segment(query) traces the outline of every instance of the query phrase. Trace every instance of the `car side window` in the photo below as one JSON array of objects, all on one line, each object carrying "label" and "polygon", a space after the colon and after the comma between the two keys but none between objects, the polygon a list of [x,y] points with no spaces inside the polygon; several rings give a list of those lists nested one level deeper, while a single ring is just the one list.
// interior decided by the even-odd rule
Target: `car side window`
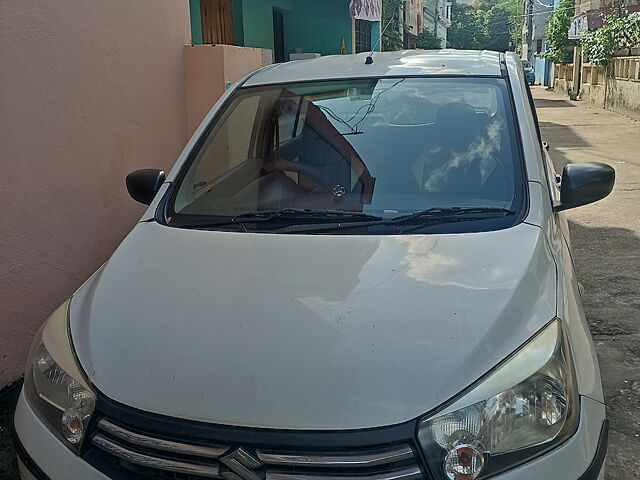
[{"label": "car side window", "polygon": [[221,175],[240,166],[249,159],[250,155],[249,149],[260,104],[260,95],[245,96],[233,109],[228,110],[224,121],[217,122],[217,131],[210,135],[201,151],[195,168],[191,169],[184,182],[176,201],[178,208],[181,209],[209,190],[212,182]]}]

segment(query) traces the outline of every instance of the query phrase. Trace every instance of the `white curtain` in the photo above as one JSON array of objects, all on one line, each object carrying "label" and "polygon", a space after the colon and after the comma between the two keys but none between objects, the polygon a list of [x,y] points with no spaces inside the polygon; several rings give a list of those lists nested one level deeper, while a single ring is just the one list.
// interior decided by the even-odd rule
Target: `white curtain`
[{"label": "white curtain", "polygon": [[351,0],[350,5],[350,13],[353,18],[362,20],[375,21],[381,21],[382,13],[382,0]]}]

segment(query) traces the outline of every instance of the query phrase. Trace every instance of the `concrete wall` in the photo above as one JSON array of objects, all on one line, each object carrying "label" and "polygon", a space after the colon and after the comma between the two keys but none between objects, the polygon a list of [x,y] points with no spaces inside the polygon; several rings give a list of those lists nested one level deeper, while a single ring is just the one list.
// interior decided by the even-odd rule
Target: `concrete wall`
[{"label": "concrete wall", "polygon": [[568,94],[572,89],[572,81],[559,78],[555,78],[553,87],[555,91],[556,91]]},{"label": "concrete wall", "polygon": [[611,110],[640,119],[640,82],[636,81],[614,79],[608,78],[606,86],[607,90],[606,95],[606,107]]},{"label": "concrete wall", "polygon": [[600,108],[604,108],[605,104],[605,85],[601,85],[581,84],[580,99],[592,105]]},{"label": "concrete wall", "polygon": [[[640,119],[640,80],[618,78],[612,77],[612,68],[606,69],[588,64],[582,64],[581,81],[579,99],[599,108],[605,108],[622,114]],[[554,90],[561,92],[568,93],[572,91],[573,81],[567,79],[577,76],[573,70],[573,66],[557,65],[555,69],[560,78],[555,78]],[[616,61],[625,60],[625,58],[617,58]]]},{"label": "concrete wall", "polygon": [[190,41],[188,0],[23,0],[0,2],[0,109],[3,118],[0,133],[0,158],[2,173],[0,232],[0,304],[3,310],[0,325],[0,386],[21,375],[32,336],[46,317],[80,285],[110,254],[144,210],[128,198],[123,179],[127,173],[137,168],[152,166],[169,169],[186,141],[185,79],[182,58],[184,45]]}]

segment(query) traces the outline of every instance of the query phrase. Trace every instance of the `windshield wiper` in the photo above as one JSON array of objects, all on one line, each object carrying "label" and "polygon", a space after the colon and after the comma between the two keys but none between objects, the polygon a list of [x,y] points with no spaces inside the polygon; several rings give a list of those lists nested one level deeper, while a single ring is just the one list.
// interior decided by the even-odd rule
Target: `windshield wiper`
[{"label": "windshield wiper", "polygon": [[[490,207],[435,207],[429,209],[402,216],[385,219],[381,219],[372,221],[337,223],[313,225],[291,225],[277,230],[276,233],[300,233],[330,230],[340,230],[348,228],[368,227],[370,226],[417,225],[420,227],[442,223],[497,218],[509,215],[516,214],[511,210],[502,208]],[[415,227],[403,230],[401,233],[407,233],[415,229]]]},{"label": "windshield wiper", "polygon": [[436,218],[453,218],[464,217],[465,219],[486,218],[488,217],[512,215],[516,212],[505,208],[487,207],[434,207],[407,215],[396,217],[388,221],[388,224],[406,224],[416,223],[421,223],[425,220]]},{"label": "windshield wiper", "polygon": [[352,212],[340,210],[320,209],[291,208],[270,210],[264,210],[244,213],[232,216],[197,217],[188,219],[179,225],[181,226],[196,228],[203,228],[220,226],[233,224],[256,223],[263,223],[281,219],[286,220],[294,220],[296,221],[288,224],[295,224],[302,220],[302,223],[309,223],[309,220],[327,219],[333,221],[339,220],[347,222],[356,221],[367,221],[376,222],[382,220],[382,217],[367,214],[358,212]]}]

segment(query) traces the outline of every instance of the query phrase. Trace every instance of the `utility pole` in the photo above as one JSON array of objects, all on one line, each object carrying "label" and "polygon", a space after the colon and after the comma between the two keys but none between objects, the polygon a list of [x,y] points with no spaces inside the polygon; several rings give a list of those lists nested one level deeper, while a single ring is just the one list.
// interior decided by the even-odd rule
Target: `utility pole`
[{"label": "utility pole", "polygon": [[524,60],[529,60],[529,53],[531,50],[531,45],[533,29],[532,27],[533,1],[535,0],[524,0],[524,13],[522,35],[522,53],[521,58]]}]

